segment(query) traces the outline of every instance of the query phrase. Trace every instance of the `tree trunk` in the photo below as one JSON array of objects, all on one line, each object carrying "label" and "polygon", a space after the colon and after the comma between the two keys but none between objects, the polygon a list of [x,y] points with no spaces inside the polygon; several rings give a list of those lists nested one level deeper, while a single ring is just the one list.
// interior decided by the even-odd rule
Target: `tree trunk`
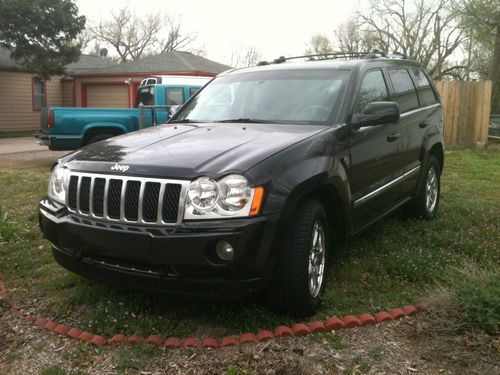
[{"label": "tree trunk", "polygon": [[491,109],[492,113],[500,113],[500,88],[499,90],[500,83],[498,82],[500,75],[500,24],[497,24],[496,31],[494,52],[492,62],[489,73],[489,78],[492,82],[492,104]]}]

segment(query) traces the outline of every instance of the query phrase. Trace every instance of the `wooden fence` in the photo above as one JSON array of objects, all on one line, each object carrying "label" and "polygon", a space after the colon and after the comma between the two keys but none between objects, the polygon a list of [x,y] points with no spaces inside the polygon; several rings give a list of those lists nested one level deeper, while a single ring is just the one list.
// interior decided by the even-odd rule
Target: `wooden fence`
[{"label": "wooden fence", "polygon": [[445,122],[444,131],[445,141],[447,145],[483,146],[487,143],[488,137],[488,131],[491,102],[492,85],[491,81],[476,81],[472,82],[458,81],[437,81],[436,86],[442,99],[444,110]]}]

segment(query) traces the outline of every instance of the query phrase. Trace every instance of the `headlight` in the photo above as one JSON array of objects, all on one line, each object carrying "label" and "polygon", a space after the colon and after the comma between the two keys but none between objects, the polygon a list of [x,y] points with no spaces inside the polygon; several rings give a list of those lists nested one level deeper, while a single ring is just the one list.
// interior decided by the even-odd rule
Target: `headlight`
[{"label": "headlight", "polygon": [[49,182],[48,195],[51,199],[60,203],[63,204],[65,203],[66,195],[66,191],[69,174],[68,169],[57,164],[52,171],[51,177]]},{"label": "headlight", "polygon": [[208,178],[201,178],[191,183],[188,193],[188,201],[192,204],[194,208],[200,211],[208,211],[212,209],[216,205],[218,197],[218,186],[216,182]]},{"label": "headlight", "polygon": [[[215,181],[206,177],[202,177],[192,182],[189,187],[185,209],[185,213],[184,218],[187,220],[212,219],[230,217],[245,217],[254,215],[258,213],[262,199],[263,187],[251,188],[245,177],[238,175],[230,175],[218,181]],[[253,200],[256,190],[258,190],[258,207],[255,207]]]},{"label": "headlight", "polygon": [[244,209],[248,204],[252,195],[252,191],[247,181],[243,176],[235,175],[230,175],[219,181],[219,189],[220,193],[219,200],[219,208],[225,212],[230,213],[238,212]]}]

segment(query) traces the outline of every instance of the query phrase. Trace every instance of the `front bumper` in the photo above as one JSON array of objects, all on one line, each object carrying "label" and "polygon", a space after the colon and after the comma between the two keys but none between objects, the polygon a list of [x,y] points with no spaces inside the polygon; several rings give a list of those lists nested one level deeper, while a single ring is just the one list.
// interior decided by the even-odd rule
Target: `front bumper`
[{"label": "front bumper", "polygon": [[[185,222],[179,226],[166,228],[125,225],[83,219],[68,212],[65,207],[53,202],[49,199],[43,199],[40,203],[40,227],[44,235],[53,245],[53,254],[57,262],[65,268],[83,276],[136,289],[166,292],[176,294],[201,295],[219,298],[234,298],[244,296],[266,287],[271,279],[276,257],[273,247],[280,215],[264,216],[252,218]],[[235,250],[235,258],[230,262],[219,261],[215,254],[215,245],[221,240],[229,242]]]}]

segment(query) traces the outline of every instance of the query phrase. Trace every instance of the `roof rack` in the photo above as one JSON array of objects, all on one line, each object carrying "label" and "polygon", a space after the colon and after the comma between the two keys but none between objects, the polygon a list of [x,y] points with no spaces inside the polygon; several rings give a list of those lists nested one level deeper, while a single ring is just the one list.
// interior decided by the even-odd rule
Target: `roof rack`
[{"label": "roof rack", "polygon": [[309,61],[334,60],[335,59],[362,59],[385,58],[391,58],[410,59],[406,54],[398,52],[393,52],[391,55],[381,51],[375,50],[371,52],[336,52],[320,54],[314,54],[298,56],[288,57],[281,56],[271,62],[265,61],[261,61],[256,65],[259,66],[274,64],[279,64],[283,63],[287,61],[299,59],[306,59]]}]

